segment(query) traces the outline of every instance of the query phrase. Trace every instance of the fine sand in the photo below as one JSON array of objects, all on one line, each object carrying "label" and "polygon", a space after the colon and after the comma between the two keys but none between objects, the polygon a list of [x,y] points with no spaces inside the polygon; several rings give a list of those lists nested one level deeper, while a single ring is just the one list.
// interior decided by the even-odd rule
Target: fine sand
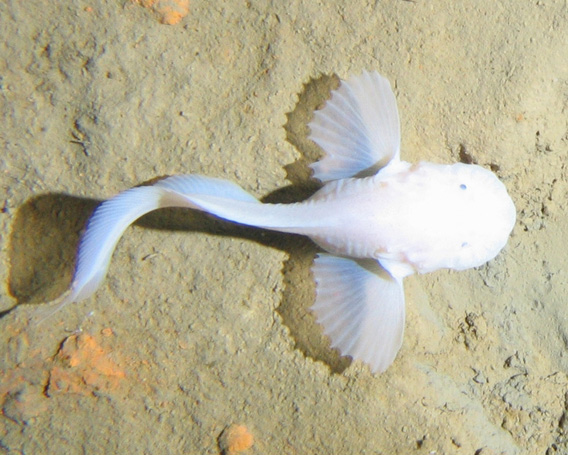
[{"label": "fine sand", "polygon": [[[6,0],[0,3],[0,312],[0,454],[237,454],[253,441],[249,454],[508,454],[568,454],[568,324],[566,246],[568,219],[568,10],[567,0],[451,0],[288,1],[192,1],[168,1]],[[507,246],[496,259],[479,268],[461,272],[442,271],[405,279],[407,317],[404,344],[394,364],[383,375],[373,375],[366,365],[338,356],[309,312],[315,293],[310,267],[318,248],[305,238],[240,227],[189,211],[166,210],[147,215],[126,232],[114,255],[107,280],[93,298],[61,309],[37,326],[27,322],[69,286],[79,233],[96,203],[120,191],[167,175],[194,173],[229,179],[267,202],[299,201],[317,189],[307,166],[322,154],[307,138],[307,123],[339,81],[364,70],[377,70],[391,81],[397,97],[402,126],[402,159],[412,162],[474,162],[492,169],[506,185],[516,205],[518,220]],[[242,425],[237,441],[230,441],[228,426]]]}]

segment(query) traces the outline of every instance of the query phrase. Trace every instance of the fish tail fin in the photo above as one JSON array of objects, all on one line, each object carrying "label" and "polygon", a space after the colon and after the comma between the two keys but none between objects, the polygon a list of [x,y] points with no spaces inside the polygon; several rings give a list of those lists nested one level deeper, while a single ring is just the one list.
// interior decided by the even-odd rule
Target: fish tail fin
[{"label": "fish tail fin", "polygon": [[185,207],[209,212],[232,221],[247,223],[223,211],[224,206],[230,208],[234,204],[240,205],[235,210],[243,210],[243,205],[261,205],[258,200],[235,184],[227,181],[196,175],[187,176],[175,176],[159,181],[153,185],[133,188],[125,191],[104,202],[97,207],[88,221],[80,241],[76,259],[75,271],[70,290],[54,302],[56,308],[45,316],[47,317],[68,303],[81,301],[91,296],[100,286],[106,275],[113,252],[124,231],[136,220],[147,213],[157,209],[169,207]]}]

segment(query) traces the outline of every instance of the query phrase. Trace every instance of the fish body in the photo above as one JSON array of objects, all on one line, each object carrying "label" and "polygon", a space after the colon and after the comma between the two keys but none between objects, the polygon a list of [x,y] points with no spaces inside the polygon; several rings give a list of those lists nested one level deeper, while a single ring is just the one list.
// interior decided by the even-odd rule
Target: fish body
[{"label": "fish body", "polygon": [[510,232],[512,222],[515,218],[514,207],[509,198],[499,198],[498,194],[506,194],[506,189],[493,173],[481,167],[463,164],[443,165],[423,162],[416,165],[400,162],[395,165],[396,171],[386,168],[373,177],[337,180],[329,184],[305,202],[287,207],[288,212],[281,218],[295,220],[291,227],[265,225],[261,227],[307,235],[328,252],[342,256],[376,259],[391,275],[402,278],[413,273],[424,273],[443,268],[461,270],[481,265],[500,251],[508,238],[502,232]]},{"label": "fish body", "polygon": [[[367,362],[373,371],[384,371],[393,361],[402,343],[405,313],[402,279],[413,273],[424,273],[443,268],[461,270],[478,266],[495,257],[505,245],[515,223],[515,207],[504,186],[494,174],[481,166],[459,163],[447,165],[422,162],[415,165],[399,160],[400,130],[395,98],[388,81],[377,73],[364,72],[361,76],[343,82],[311,123],[311,137],[326,153],[322,160],[313,164],[314,176],[326,184],[307,201],[291,204],[264,204],[232,182],[197,175],[173,176],[151,185],[130,189],[102,203],[91,216],[79,246],[75,271],[70,291],[62,300],[62,305],[82,300],[92,295],[104,279],[115,247],[124,230],[137,218],[150,211],[165,207],[182,207],[203,211],[233,222],[282,232],[306,235],[326,251],[315,259],[313,270],[316,283],[316,301],[312,308],[334,346],[343,354]],[[378,167],[376,174],[365,177],[356,177]]]}]

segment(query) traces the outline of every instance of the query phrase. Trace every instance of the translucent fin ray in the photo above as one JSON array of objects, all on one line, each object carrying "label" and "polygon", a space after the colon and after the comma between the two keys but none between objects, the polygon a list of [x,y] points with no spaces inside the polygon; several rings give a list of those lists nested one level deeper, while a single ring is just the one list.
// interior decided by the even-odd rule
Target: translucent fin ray
[{"label": "translucent fin ray", "polygon": [[315,260],[313,271],[316,282],[316,301],[312,308],[317,317],[317,321],[323,325],[325,333],[331,338],[332,346],[338,348],[342,355],[349,355],[370,365],[373,372],[384,372],[393,361],[402,344],[405,316],[404,294],[401,280],[395,279],[374,260],[358,260],[321,253]]},{"label": "translucent fin ray", "polygon": [[311,165],[315,177],[325,182],[332,180],[352,177],[381,163],[385,164],[390,161],[399,159],[400,137],[400,127],[396,101],[388,80],[375,72],[365,72],[358,76],[342,82],[339,88],[332,92],[332,96],[323,109],[315,112],[314,119],[309,125],[311,129],[310,139],[320,146],[325,152],[323,159]]}]

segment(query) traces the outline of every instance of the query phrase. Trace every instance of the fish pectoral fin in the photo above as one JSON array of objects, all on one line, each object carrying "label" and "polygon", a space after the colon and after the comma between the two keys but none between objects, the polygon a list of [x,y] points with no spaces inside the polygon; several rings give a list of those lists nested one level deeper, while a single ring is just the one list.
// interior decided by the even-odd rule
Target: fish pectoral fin
[{"label": "fish pectoral fin", "polygon": [[323,159],[311,165],[315,177],[324,182],[339,179],[353,177],[367,170],[377,171],[393,159],[399,159],[400,141],[400,126],[395,96],[387,79],[375,72],[363,72],[361,75],[342,82],[338,89],[332,92],[332,96],[323,109],[315,112],[313,121],[308,124],[311,130],[309,138],[322,148],[325,154]]},{"label": "fish pectoral fin", "polygon": [[342,355],[348,355],[369,364],[373,372],[384,372],[394,360],[402,344],[405,318],[405,310],[404,293],[401,280],[394,278],[374,260],[366,259],[353,259],[325,254],[321,254],[315,259],[313,270],[316,283],[316,301],[312,308],[316,315],[317,321],[323,325],[325,334],[330,337],[332,347],[338,348]]}]

